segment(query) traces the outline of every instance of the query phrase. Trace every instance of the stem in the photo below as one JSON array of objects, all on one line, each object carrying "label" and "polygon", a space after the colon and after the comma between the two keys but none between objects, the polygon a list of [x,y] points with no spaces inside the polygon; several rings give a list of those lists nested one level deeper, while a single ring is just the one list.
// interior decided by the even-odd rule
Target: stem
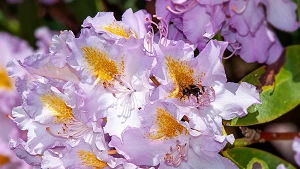
[{"label": "stem", "polygon": [[291,140],[295,138],[296,136],[300,137],[300,133],[295,133],[291,132],[285,133],[275,133],[265,132],[261,132],[260,134],[262,139],[265,141],[281,140]]},{"label": "stem", "polygon": [[236,139],[234,146],[238,147],[252,145],[250,144],[257,143],[263,143],[268,141],[281,140],[293,140],[296,136],[300,137],[300,133],[294,132],[281,133],[273,132],[263,132],[259,130],[251,129],[244,127],[240,127],[242,134],[246,137],[242,138]]}]

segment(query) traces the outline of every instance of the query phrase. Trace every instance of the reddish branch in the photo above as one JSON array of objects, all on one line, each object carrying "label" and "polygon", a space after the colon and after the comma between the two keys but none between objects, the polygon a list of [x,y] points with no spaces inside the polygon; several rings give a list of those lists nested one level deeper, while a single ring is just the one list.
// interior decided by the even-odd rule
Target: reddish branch
[{"label": "reddish branch", "polygon": [[295,138],[296,136],[300,137],[300,133],[294,132],[281,133],[271,132],[264,132],[260,130],[251,129],[244,127],[240,127],[242,133],[245,137],[240,139],[241,141],[241,139],[245,142],[249,144],[256,143],[260,143],[268,141],[281,140],[291,140]]}]

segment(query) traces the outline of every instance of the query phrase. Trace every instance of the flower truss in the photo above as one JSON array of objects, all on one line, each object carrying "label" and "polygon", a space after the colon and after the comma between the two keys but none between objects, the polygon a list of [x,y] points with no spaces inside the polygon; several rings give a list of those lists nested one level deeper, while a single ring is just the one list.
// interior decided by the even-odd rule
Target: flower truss
[{"label": "flower truss", "polygon": [[[6,64],[12,59],[16,59],[20,61],[23,61],[25,57],[34,53],[49,53],[49,41],[51,42],[52,33],[46,27],[42,27],[36,30],[35,35],[38,40],[37,44],[38,48],[35,52],[25,41],[20,39],[12,36],[7,33],[1,32],[0,33],[1,58],[0,63],[0,121],[1,125],[0,132],[0,145],[1,149],[0,156],[0,168],[30,168],[30,166],[23,161],[16,157],[15,153],[10,150],[8,143],[10,138],[16,139],[21,138],[26,138],[26,133],[21,131],[16,125],[13,121],[9,120],[13,107],[21,105],[22,99],[15,87],[15,84],[18,85],[20,81],[15,81],[8,77],[8,71],[6,68]],[[40,35],[43,34],[43,36]]]},{"label": "flower truss", "polygon": [[219,32],[228,43],[229,41],[228,49],[233,53],[228,58],[235,54],[240,55],[242,59],[249,63],[250,62],[256,62],[269,64],[273,63],[278,59],[282,52],[283,48],[272,29],[274,27],[280,30],[290,32],[295,31],[300,25],[296,20],[296,12],[297,7],[296,3],[290,0],[156,0],[156,10],[157,16],[162,22],[161,27],[168,27],[168,23],[173,22],[172,27],[176,27],[167,38],[180,39],[184,36],[193,44],[197,44],[199,50],[202,50],[205,46],[207,41],[213,38]]},{"label": "flower truss", "polygon": [[[16,86],[22,97],[22,105],[14,108],[12,114],[13,119],[20,129],[28,132],[26,140],[19,139],[10,141],[11,149],[29,164],[38,168],[180,168],[184,169],[189,168],[238,168],[230,160],[222,157],[219,153],[228,142],[232,144],[234,140],[233,135],[226,135],[222,125],[222,120],[228,120],[246,115],[248,106],[259,102],[259,95],[254,86],[246,83],[228,83],[222,63],[222,56],[229,43],[212,40],[206,43],[198,56],[194,55],[195,45],[189,43],[185,40],[168,39],[168,33],[161,26],[153,22],[150,15],[142,9],[134,13],[129,9],[122,15],[122,21],[117,21],[111,12],[100,12],[94,17],[86,17],[79,37],[75,37],[71,31],[64,31],[52,38],[52,43],[49,54],[34,54],[21,61],[11,61],[8,65],[8,74],[19,82]],[[158,25],[159,32],[155,35],[151,25]]]}]

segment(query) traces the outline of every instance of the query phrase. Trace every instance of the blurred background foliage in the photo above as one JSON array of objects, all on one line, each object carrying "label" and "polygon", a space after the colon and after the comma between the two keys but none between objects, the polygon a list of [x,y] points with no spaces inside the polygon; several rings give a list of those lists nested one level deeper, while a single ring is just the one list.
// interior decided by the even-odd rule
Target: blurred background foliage
[{"label": "blurred background foliage", "polygon": [[122,14],[126,9],[130,8],[134,11],[141,9],[145,9],[147,2],[142,0],[74,0],[70,2],[66,2],[59,0],[56,3],[49,5],[41,3],[39,0],[25,0],[20,3],[8,3],[8,0],[0,0],[0,31],[4,31],[20,37],[26,40],[34,47],[36,39],[34,37],[34,31],[39,27],[43,26],[47,26],[51,30],[55,30],[59,31],[68,29],[73,31],[75,35],[79,33],[83,20],[88,16],[95,16],[98,11],[109,11],[114,12],[117,19],[121,19]]}]

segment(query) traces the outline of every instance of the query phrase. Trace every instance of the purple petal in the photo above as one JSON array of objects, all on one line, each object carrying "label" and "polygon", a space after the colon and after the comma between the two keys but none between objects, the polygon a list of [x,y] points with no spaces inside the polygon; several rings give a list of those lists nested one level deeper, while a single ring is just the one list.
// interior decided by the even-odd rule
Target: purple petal
[{"label": "purple petal", "polygon": [[196,66],[200,69],[199,72],[205,72],[205,76],[203,78],[202,82],[204,86],[213,86],[213,85],[216,81],[225,82],[227,81],[224,68],[222,63],[221,60],[224,52],[228,44],[227,42],[223,42],[214,40],[211,40],[207,45],[200,53],[196,58],[198,62],[198,66]]},{"label": "purple petal", "polygon": [[204,7],[200,5],[196,6],[188,12],[184,13],[183,18],[183,31],[188,40],[195,44],[206,41],[203,36],[205,33],[205,29],[207,25],[210,21],[211,17],[206,12],[206,11],[205,7]]},{"label": "purple petal", "polygon": [[279,29],[290,32],[294,31],[299,28],[300,24],[297,22],[296,18],[296,14],[297,4],[291,0],[262,0],[262,3],[266,6],[267,18],[268,22],[269,22],[274,26]]}]

